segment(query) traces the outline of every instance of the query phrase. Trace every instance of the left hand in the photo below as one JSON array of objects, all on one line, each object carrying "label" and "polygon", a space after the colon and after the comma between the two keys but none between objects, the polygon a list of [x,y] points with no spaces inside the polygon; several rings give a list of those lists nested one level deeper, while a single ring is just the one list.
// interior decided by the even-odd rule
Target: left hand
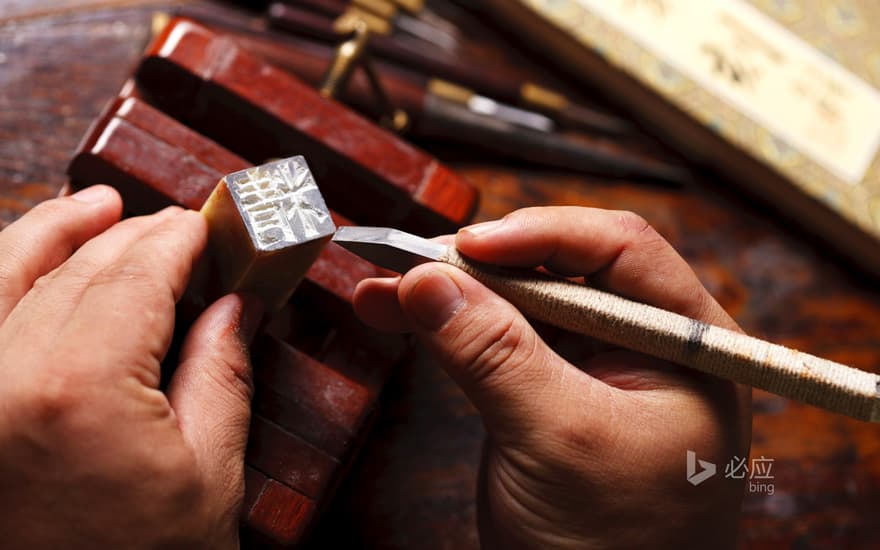
[{"label": "left hand", "polygon": [[192,267],[206,245],[207,229],[201,214],[174,207],[158,213],[119,222],[123,204],[112,188],[98,186],[41,204],[0,232],[0,459],[0,528],[4,545],[19,548],[106,548],[163,546],[237,548],[240,509],[243,493],[243,459],[249,422],[251,386],[247,346],[262,316],[260,305],[243,296],[230,295],[214,303],[193,325],[184,344],[180,365],[166,394],[159,390],[160,366],[172,338],[176,303],[186,287]]}]

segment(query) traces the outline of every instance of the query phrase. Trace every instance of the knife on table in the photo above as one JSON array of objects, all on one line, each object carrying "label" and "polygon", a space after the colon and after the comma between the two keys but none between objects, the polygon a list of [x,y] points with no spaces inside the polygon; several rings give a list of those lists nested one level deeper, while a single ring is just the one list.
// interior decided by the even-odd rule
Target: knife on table
[{"label": "knife on table", "polygon": [[528,317],[563,329],[686,366],[707,373],[865,421],[880,422],[880,376],[693,319],[668,311],[633,301],[590,287],[529,270],[518,270],[478,263],[459,254],[456,248],[390,228],[353,226],[338,228],[332,241],[374,264],[401,273],[425,262],[442,262],[460,268],[510,302]]}]

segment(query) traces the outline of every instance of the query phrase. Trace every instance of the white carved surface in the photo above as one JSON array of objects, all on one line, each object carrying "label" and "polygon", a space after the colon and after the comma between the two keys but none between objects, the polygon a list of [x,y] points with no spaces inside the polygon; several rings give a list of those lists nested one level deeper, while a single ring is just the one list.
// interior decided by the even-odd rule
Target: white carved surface
[{"label": "white carved surface", "polygon": [[256,250],[268,251],[303,243],[330,235],[336,230],[323,198],[303,157],[297,156],[240,171],[226,176],[227,186],[241,214]]}]

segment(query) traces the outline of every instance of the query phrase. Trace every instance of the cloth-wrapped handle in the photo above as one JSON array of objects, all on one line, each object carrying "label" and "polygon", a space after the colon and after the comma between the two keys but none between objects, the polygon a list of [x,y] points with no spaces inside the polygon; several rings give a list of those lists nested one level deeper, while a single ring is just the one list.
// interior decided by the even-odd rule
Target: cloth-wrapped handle
[{"label": "cloth-wrapped handle", "polygon": [[862,420],[880,421],[880,376],[719,327],[579,284],[530,271],[506,269],[474,262],[461,256],[451,246],[444,261],[463,270],[510,302],[528,317],[560,328],[683,365],[694,369]]}]

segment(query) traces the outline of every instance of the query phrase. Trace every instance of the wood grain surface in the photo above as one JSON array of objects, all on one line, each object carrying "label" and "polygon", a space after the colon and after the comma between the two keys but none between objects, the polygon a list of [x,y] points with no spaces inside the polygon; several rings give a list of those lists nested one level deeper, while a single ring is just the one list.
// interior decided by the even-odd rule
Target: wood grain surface
[{"label": "wood grain surface", "polygon": [[[687,188],[667,188],[536,169],[472,156],[466,151],[423,144],[479,187],[482,196],[477,219],[492,219],[522,206],[568,204],[632,210],[644,216],[683,254],[712,293],[750,334],[874,372],[880,364],[880,296],[876,281],[865,278],[825,246],[790,228],[776,213],[739,194],[731,184],[709,173]],[[465,398],[423,349],[393,376],[385,392],[382,409],[364,449],[309,543],[316,549],[337,541],[372,548],[467,548],[476,546],[474,491],[483,432],[481,421]],[[101,9],[51,11],[62,2],[16,0],[12,14],[0,7],[0,12],[0,90],[0,221],[8,224],[38,202],[55,195],[66,180],[64,170],[78,142],[105,102],[116,94],[143,49],[149,34],[149,17],[156,6],[115,4]],[[774,495],[755,492],[745,495],[740,544],[746,548],[867,548],[880,546],[875,524],[880,502],[880,428],[756,392],[752,456],[773,459]],[[307,505],[278,512],[294,516],[314,513]]]}]

